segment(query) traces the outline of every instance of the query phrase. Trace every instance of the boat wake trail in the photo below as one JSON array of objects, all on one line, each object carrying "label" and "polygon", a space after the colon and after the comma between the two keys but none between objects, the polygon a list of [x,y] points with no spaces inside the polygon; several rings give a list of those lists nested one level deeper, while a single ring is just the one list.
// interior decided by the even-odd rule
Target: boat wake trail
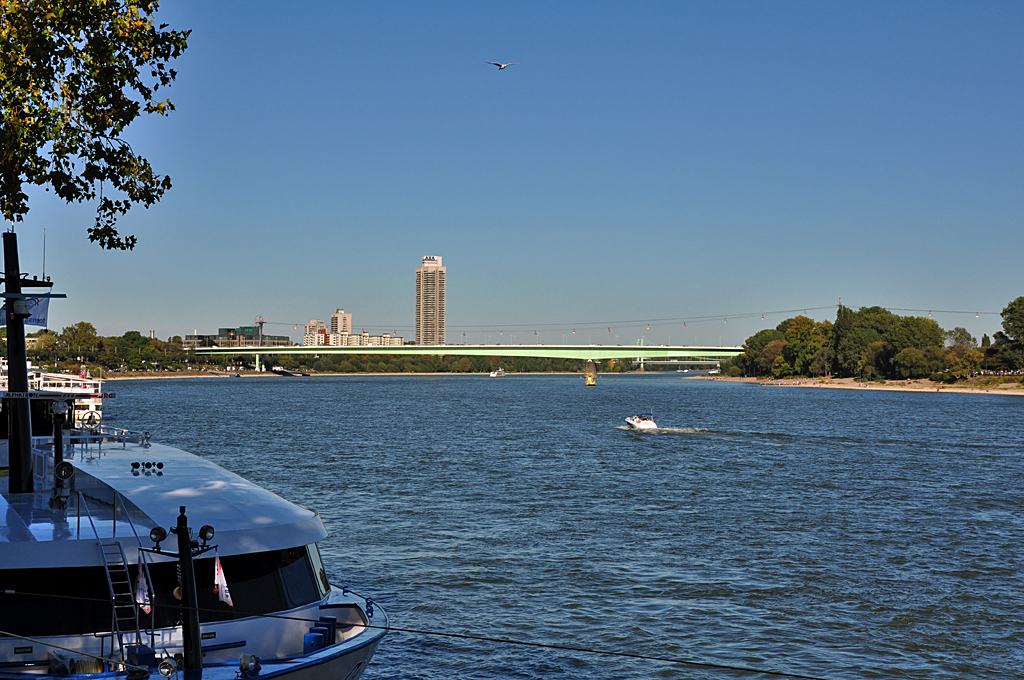
[{"label": "boat wake trail", "polygon": [[706,428],[681,428],[665,427],[653,428],[635,429],[628,426],[616,426],[616,429],[627,431],[638,434],[673,434],[677,435],[696,434],[703,434],[711,432]]}]

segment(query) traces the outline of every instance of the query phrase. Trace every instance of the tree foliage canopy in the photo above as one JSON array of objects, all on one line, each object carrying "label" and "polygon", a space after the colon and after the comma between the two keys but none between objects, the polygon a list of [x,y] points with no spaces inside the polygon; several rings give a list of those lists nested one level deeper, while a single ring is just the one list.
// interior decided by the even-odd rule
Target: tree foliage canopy
[{"label": "tree foliage canopy", "polygon": [[[744,368],[749,367],[751,374],[756,375],[768,373],[776,357],[784,344],[783,340],[784,332],[774,329],[765,329],[748,338],[744,344],[745,353],[743,355],[745,359]],[[767,347],[774,342],[778,342],[770,352],[766,353]]]},{"label": "tree foliage canopy", "polygon": [[138,202],[149,208],[171,187],[170,177],[157,175],[147,160],[136,153],[120,135],[142,112],[165,115],[175,108],[169,99],[157,100],[157,90],[170,85],[177,73],[167,65],[185,51],[190,31],[172,31],[154,23],[158,0],[2,0],[0,13],[0,211],[8,221],[22,221],[29,210],[25,184],[44,186],[69,203],[99,199],[95,225],[88,230],[89,239],[107,249],[133,249],[137,238],[119,234],[116,219]]},{"label": "tree foliage canopy", "polygon": [[977,339],[971,335],[969,331],[962,327],[955,327],[954,329],[946,331],[945,336],[947,347],[963,347],[969,350],[977,348]]},{"label": "tree foliage canopy", "polygon": [[1020,296],[1010,302],[1001,312],[1003,332],[1010,341],[1012,343],[1024,345],[1024,296]]},{"label": "tree foliage canopy", "polygon": [[1024,295],[1010,302],[1001,312],[1003,332],[997,331],[994,336],[1000,348],[1001,359],[1007,368],[1015,369],[1024,368]]},{"label": "tree foliage canopy", "polygon": [[59,339],[70,352],[78,354],[83,353],[88,353],[94,351],[100,343],[100,339],[94,326],[90,323],[82,321],[62,329]]},{"label": "tree foliage canopy", "polygon": [[1018,297],[1007,305],[1002,314],[1003,331],[997,331],[990,342],[986,334],[979,349],[977,339],[961,326],[945,332],[932,318],[897,315],[882,307],[864,307],[856,310],[840,305],[834,325],[827,321],[817,322],[803,316],[787,319],[774,329],[764,329],[747,338],[742,355],[722,362],[722,369],[730,375],[816,376],[830,373],[838,377],[885,378],[918,378],[931,376],[933,380],[961,380],[983,371],[1004,371],[1024,368],[1024,297]]},{"label": "tree foliage canopy", "polygon": [[817,322],[807,317],[801,315],[792,319],[785,331],[786,346],[784,350],[785,357],[793,372],[803,375],[821,375],[827,371],[828,348],[832,345],[833,324],[828,321]]}]

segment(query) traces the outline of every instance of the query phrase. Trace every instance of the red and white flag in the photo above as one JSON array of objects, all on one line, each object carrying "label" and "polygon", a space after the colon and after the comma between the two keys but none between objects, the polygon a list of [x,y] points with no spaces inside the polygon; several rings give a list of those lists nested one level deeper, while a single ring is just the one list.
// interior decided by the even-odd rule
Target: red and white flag
[{"label": "red and white flag", "polygon": [[219,554],[215,551],[215,581],[214,592],[218,595],[218,599],[229,606],[233,607],[233,603],[227,583],[225,574],[219,558]]}]

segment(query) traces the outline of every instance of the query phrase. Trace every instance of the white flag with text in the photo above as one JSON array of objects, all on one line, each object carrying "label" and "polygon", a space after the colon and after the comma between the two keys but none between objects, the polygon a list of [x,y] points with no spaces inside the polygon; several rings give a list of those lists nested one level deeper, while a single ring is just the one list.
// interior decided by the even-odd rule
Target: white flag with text
[{"label": "white flag with text", "polygon": [[[24,325],[32,325],[36,326],[47,327],[48,305],[50,298],[42,298],[34,297],[28,299],[30,316],[24,320]],[[7,307],[9,300],[0,310],[0,326],[7,326]]]}]

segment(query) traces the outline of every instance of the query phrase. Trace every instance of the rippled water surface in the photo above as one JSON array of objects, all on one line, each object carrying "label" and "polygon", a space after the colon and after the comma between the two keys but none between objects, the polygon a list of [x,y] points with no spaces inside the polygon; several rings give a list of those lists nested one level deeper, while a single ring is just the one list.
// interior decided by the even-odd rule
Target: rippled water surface
[{"label": "rippled water surface", "polygon": [[[318,509],[332,535],[321,546],[333,581],[372,597],[386,608],[397,628],[466,634],[775,670],[824,678],[1024,678],[1024,593],[1022,589],[1024,398],[993,395],[921,394],[761,387],[666,376],[599,377],[597,388],[585,388],[577,376],[275,378],[111,382],[118,396],[105,404],[109,424],[153,431],[155,440],[197,453],[293,501]],[[587,653],[393,632],[380,647],[366,678],[761,678],[765,676]],[[662,431],[640,435],[619,429],[625,415],[651,407]]]}]

